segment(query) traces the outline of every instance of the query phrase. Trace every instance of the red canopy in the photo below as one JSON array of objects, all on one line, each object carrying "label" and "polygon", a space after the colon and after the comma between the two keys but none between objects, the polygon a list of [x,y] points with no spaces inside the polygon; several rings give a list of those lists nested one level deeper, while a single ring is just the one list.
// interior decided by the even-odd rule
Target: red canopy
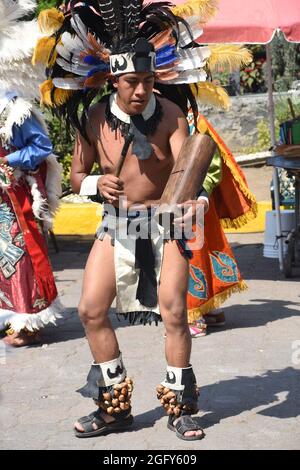
[{"label": "red canopy", "polygon": [[[268,44],[272,39],[275,31],[279,29],[283,32],[287,40],[291,42],[300,42],[300,0],[245,0],[218,0],[218,11],[215,17],[204,26],[204,34],[199,38],[199,42],[204,43],[255,43]],[[185,4],[187,0],[169,0],[175,5]],[[145,3],[158,1],[162,0],[145,0]]]},{"label": "red canopy", "polygon": [[[216,15],[204,28],[204,34],[199,38],[202,43],[270,43],[276,30],[279,29],[283,32],[287,40],[293,42],[300,42],[300,0],[248,0],[245,2],[241,0],[219,0],[218,11]],[[173,3],[179,4],[185,2],[182,0],[178,0]]]}]

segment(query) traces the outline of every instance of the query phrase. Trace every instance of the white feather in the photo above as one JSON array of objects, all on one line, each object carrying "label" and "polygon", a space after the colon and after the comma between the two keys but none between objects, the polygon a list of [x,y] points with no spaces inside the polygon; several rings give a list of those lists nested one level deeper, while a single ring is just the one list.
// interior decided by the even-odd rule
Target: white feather
[{"label": "white feather", "polygon": [[20,0],[16,1],[8,0],[0,0],[0,31],[3,31],[10,27],[15,21],[19,19],[25,15],[35,10],[36,6],[36,0]]},{"label": "white feather", "polygon": [[[53,216],[59,205],[59,198],[61,194],[61,182],[62,166],[56,161],[56,157],[52,154],[46,158],[47,170],[47,177],[46,186],[47,198],[44,199],[38,187],[37,181],[33,175],[26,175],[25,178],[29,185],[33,201],[32,206],[32,210],[36,218],[43,221],[43,227],[45,231],[52,228],[53,220]],[[49,205],[51,200],[51,206]]]},{"label": "white feather", "polygon": [[70,63],[65,60],[61,58],[58,58],[56,62],[59,65],[63,68],[63,70],[73,73],[80,76],[86,76],[86,75],[93,67],[92,65],[86,64],[74,63]]},{"label": "white feather", "polygon": [[45,74],[42,65],[33,67],[31,63],[31,57],[37,41],[41,36],[36,20],[16,22],[16,18],[20,17],[20,12],[27,12],[29,7],[32,9],[35,2],[29,1],[9,2],[7,3],[13,3],[17,11],[9,15],[9,25],[6,20],[6,27],[3,28],[4,22],[2,17],[4,2],[0,0],[0,89],[5,90],[14,89],[18,91],[19,96],[23,96],[27,99],[39,99],[39,84],[45,80]]},{"label": "white feather", "polygon": [[36,67],[32,67],[30,60],[26,58],[19,70],[17,61],[6,64],[2,74],[2,68],[0,65],[0,90],[18,90],[18,95],[30,100],[38,99],[40,98],[39,91],[39,86],[45,79],[45,72],[41,64]]},{"label": "white feather", "polygon": [[50,214],[48,212],[48,204],[46,198],[43,198],[43,197],[38,187],[37,181],[35,177],[32,175],[26,174],[25,178],[30,188],[31,193],[32,197],[32,210],[34,215],[37,219],[42,220],[44,217],[47,221],[47,219],[50,218]]},{"label": "white feather", "polygon": [[[195,40],[203,34],[203,30],[199,24],[199,17],[195,15],[190,17],[186,18],[186,20],[190,28],[192,35],[193,40]],[[191,43],[191,37],[183,23],[179,23],[179,25],[180,39],[178,43],[179,47],[183,47]]]},{"label": "white feather", "polygon": [[206,65],[206,59],[210,56],[210,52],[209,48],[204,46],[205,47],[192,48],[194,49],[179,50],[178,55],[178,59],[179,63],[175,66],[175,70],[180,71],[191,70],[201,68]]},{"label": "white feather", "polygon": [[[1,129],[1,134],[5,141],[5,142],[9,143],[12,137],[13,131],[13,125],[21,126],[24,122],[32,113],[33,106],[28,100],[24,100],[23,98],[18,97],[14,100],[9,102],[6,107],[7,115],[4,126]],[[1,81],[0,83],[0,90],[1,88]]]},{"label": "white feather", "polygon": [[76,52],[78,53],[85,50],[84,46],[80,38],[76,36],[72,36],[70,33],[66,32],[62,34],[61,39],[62,44],[65,49],[71,53]]},{"label": "white feather", "polygon": [[50,323],[56,325],[56,320],[62,318],[63,318],[63,311],[64,309],[58,297],[56,297],[52,303],[47,307],[38,311],[40,312],[35,314],[29,313],[16,313],[13,311],[0,308],[0,329],[2,330],[9,325],[14,331],[18,332],[25,328],[30,331],[38,330],[43,328]]},{"label": "white feather", "polygon": [[60,198],[62,194],[62,185],[61,187],[62,175],[63,169],[61,164],[57,160],[57,158],[53,153],[46,158],[47,167],[46,186],[47,197],[49,212],[51,216],[51,225],[49,226],[45,225],[45,229],[51,228],[52,226],[53,217],[58,208],[60,204]]},{"label": "white feather", "polygon": [[75,78],[71,78],[67,77],[69,78],[54,78],[53,81],[54,86],[61,89],[72,90],[78,90],[83,88],[84,84],[84,80],[82,80]]},{"label": "white feather", "polygon": [[70,51],[62,45],[57,45],[56,48],[56,50],[61,57],[66,60],[69,61],[73,58],[77,60],[82,60],[81,58],[80,51],[74,49],[73,51]]},{"label": "white feather", "polygon": [[73,15],[75,16],[71,18],[71,25],[78,36],[81,40],[84,46],[88,48],[90,48],[90,45],[86,38],[88,33],[88,29],[87,28],[78,15]]},{"label": "white feather", "polygon": [[31,56],[37,41],[41,36],[39,31],[37,22],[34,19],[33,21],[21,22],[4,31],[0,29],[0,64],[12,60],[22,59]]},{"label": "white feather", "polygon": [[81,40],[81,39],[76,36],[72,36],[70,33],[64,32],[61,38],[62,44],[57,44],[56,49],[57,53],[64,59],[67,61],[80,61],[80,55],[85,49]]},{"label": "white feather", "polygon": [[205,81],[207,76],[206,72],[203,70],[193,70],[191,71],[181,72],[178,77],[174,79],[166,81],[161,81],[161,83],[168,84],[183,84],[183,83],[187,84],[192,83],[196,83],[200,81]]}]

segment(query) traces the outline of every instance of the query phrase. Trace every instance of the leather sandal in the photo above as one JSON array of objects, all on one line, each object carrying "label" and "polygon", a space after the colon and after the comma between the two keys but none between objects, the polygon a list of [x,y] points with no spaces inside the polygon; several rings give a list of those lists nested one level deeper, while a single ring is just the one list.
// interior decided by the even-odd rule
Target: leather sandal
[{"label": "leather sandal", "polygon": [[[102,409],[98,409],[90,414],[79,419],[78,422],[84,430],[80,431],[74,427],[75,436],[79,438],[84,438],[97,436],[107,434],[113,432],[118,432],[127,430],[131,426],[133,422],[133,416],[130,414],[131,410],[127,410],[118,414],[114,415],[114,421],[108,423],[101,417]],[[94,429],[93,423],[97,426],[97,429]]]},{"label": "leather sandal", "polygon": [[[167,427],[171,430],[175,432],[177,437],[183,440],[189,441],[200,440],[204,438],[205,434],[203,430],[199,425],[196,418],[189,415],[183,415],[178,418],[174,416],[169,416]],[[187,436],[183,434],[188,431],[200,431],[203,433],[199,435]],[[178,420],[175,425],[174,424],[174,420]]]}]

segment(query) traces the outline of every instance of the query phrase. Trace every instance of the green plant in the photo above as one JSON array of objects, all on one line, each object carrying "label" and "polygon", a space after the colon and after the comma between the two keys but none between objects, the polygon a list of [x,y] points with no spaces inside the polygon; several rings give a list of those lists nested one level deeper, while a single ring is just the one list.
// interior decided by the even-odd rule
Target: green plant
[{"label": "green plant", "polygon": [[261,58],[255,60],[240,72],[240,82],[241,88],[243,93],[251,93],[263,92],[266,90],[263,66],[265,59]]},{"label": "green plant", "polygon": [[70,177],[71,169],[72,155],[71,153],[67,153],[64,157],[64,158],[59,160],[63,167],[62,182],[62,189],[63,191],[69,189],[70,185]]},{"label": "green plant", "polygon": [[[248,154],[257,152],[266,151],[271,147],[271,143],[269,123],[267,119],[262,119],[257,124],[257,142],[252,146],[247,147],[243,147],[238,153]],[[279,141],[279,132],[280,124],[285,121],[292,119],[290,108],[286,100],[283,99],[276,102],[275,107],[275,130],[276,140]],[[300,103],[296,104],[293,104],[293,106],[296,116],[300,116]]]},{"label": "green plant", "polygon": [[258,135],[258,141],[257,145],[260,150],[267,150],[270,148],[271,144],[270,132],[269,123],[264,120],[260,120],[257,125]]},{"label": "green plant", "polygon": [[[58,157],[59,162],[62,164],[63,168],[62,183],[62,187],[63,191],[70,188],[70,177],[72,158],[75,138],[75,134],[68,129],[64,121],[51,114],[47,109],[44,113],[46,119],[47,125],[49,131],[49,135],[54,148],[54,152]],[[94,164],[91,173],[98,173],[99,169],[98,164]]]},{"label": "green plant", "polygon": [[221,69],[217,71],[219,72],[214,72],[213,75],[213,83],[217,84],[215,85],[219,85],[223,86],[228,84],[229,80],[230,72]]},{"label": "green plant", "polygon": [[290,88],[293,81],[299,79],[300,73],[300,49],[299,44],[295,44],[287,42],[282,33],[277,33],[271,44],[272,58],[272,66],[274,81],[274,89],[277,91],[286,91]]},{"label": "green plant", "polygon": [[58,156],[62,158],[68,153],[72,153],[72,151],[74,144],[74,134],[68,129],[63,120],[62,121],[54,115],[52,115],[49,111],[45,111],[45,116],[49,131],[52,142],[54,142],[55,151]]},{"label": "green plant", "polygon": [[57,0],[40,0],[42,1],[38,1],[37,4],[36,16],[41,12],[39,11],[53,7],[55,7],[57,2],[55,1]]},{"label": "green plant", "polygon": [[50,113],[49,111],[45,110],[45,116],[49,133],[50,138],[52,142],[54,149],[54,153],[59,157],[59,161],[63,166],[63,178],[62,180],[63,190],[67,189],[70,185],[70,170],[72,158],[73,149],[74,145],[74,135],[67,129],[66,125],[55,116]]},{"label": "green plant", "polygon": [[[278,100],[275,106],[275,112],[276,120],[280,123],[284,122],[284,121],[292,119],[291,111],[286,99],[281,99],[279,100]],[[293,107],[296,116],[300,116],[300,103],[293,103]]]},{"label": "green plant", "polygon": [[264,46],[260,45],[255,45],[247,45],[247,47],[251,52],[253,57],[253,61],[241,70],[240,75],[240,89],[242,93],[252,93],[265,92],[266,90],[264,69],[264,65],[266,58],[265,50]]}]

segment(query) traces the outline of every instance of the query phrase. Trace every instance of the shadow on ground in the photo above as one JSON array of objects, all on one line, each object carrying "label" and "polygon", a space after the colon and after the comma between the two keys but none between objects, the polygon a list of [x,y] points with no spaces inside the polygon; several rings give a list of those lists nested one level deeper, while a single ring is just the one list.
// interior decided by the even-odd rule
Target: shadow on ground
[{"label": "shadow on ground", "polygon": [[[289,367],[282,370],[269,370],[262,375],[258,375],[253,377],[245,376],[238,376],[232,379],[222,381],[201,387],[200,400],[199,399],[200,415],[196,419],[200,427],[205,429],[220,423],[222,420],[239,415],[246,411],[250,411],[256,408],[265,407],[257,412],[257,414],[280,419],[295,418],[300,415],[300,370]],[[162,406],[159,406],[146,412],[134,416],[134,424],[131,430],[134,431],[144,428],[152,427],[155,422],[166,416]]]},{"label": "shadow on ground", "polygon": [[[234,305],[224,309],[226,316],[226,323],[224,327],[216,328],[209,328],[209,333],[214,334],[226,330],[258,327],[277,320],[300,316],[300,298],[298,303],[289,301],[264,299],[258,299],[252,300],[246,305]],[[58,327],[49,326],[44,329],[43,336],[44,342],[49,344],[64,341],[72,340],[84,337],[85,334],[76,310],[74,309],[66,309],[64,319],[57,321]],[[128,320],[118,320],[112,308],[110,313],[110,317],[114,330],[121,328],[138,326],[129,324]],[[151,334],[150,328],[155,328],[154,323],[152,326],[146,325],[144,327],[149,329],[149,334]],[[292,308],[298,306],[298,310]],[[205,340],[201,338],[197,341]]]},{"label": "shadow on ground", "polygon": [[56,242],[60,252],[56,252],[53,245],[49,242],[49,252],[52,266],[55,271],[61,271],[65,269],[84,269],[88,255],[92,247],[94,240],[94,238],[90,236],[56,236]]},{"label": "shadow on ground", "polygon": [[[214,333],[219,331],[246,328],[250,328],[262,326],[275,321],[293,317],[300,317],[300,295],[299,297],[299,303],[286,300],[260,299],[252,299],[248,301],[247,305],[232,305],[224,310],[226,317],[226,323],[224,327],[216,328],[211,327],[208,331]],[[292,308],[294,307],[298,307],[298,309]]]},{"label": "shadow on ground", "polygon": [[[77,339],[81,338],[85,336],[85,332],[78,315],[77,309],[67,308],[64,312],[62,319],[56,320],[56,326],[52,325],[49,325],[44,328],[42,338],[43,338],[43,342],[48,344]],[[139,326],[141,324],[130,325],[129,320],[122,319],[118,320],[117,316],[114,309],[111,309],[109,316],[114,330],[117,330],[118,328]],[[151,328],[155,328],[155,324],[153,321],[151,326],[150,324],[144,326],[149,329],[149,334]]]},{"label": "shadow on ground", "polygon": [[224,380],[201,388],[200,403],[201,410],[206,413],[202,416],[201,421],[204,427],[210,427],[229,417],[235,416],[258,407],[264,406],[264,409],[257,411],[257,414],[282,419],[296,417],[300,415],[300,370],[290,367],[280,370],[269,370],[262,375],[258,375],[253,377],[242,376],[238,376],[233,379]]}]

